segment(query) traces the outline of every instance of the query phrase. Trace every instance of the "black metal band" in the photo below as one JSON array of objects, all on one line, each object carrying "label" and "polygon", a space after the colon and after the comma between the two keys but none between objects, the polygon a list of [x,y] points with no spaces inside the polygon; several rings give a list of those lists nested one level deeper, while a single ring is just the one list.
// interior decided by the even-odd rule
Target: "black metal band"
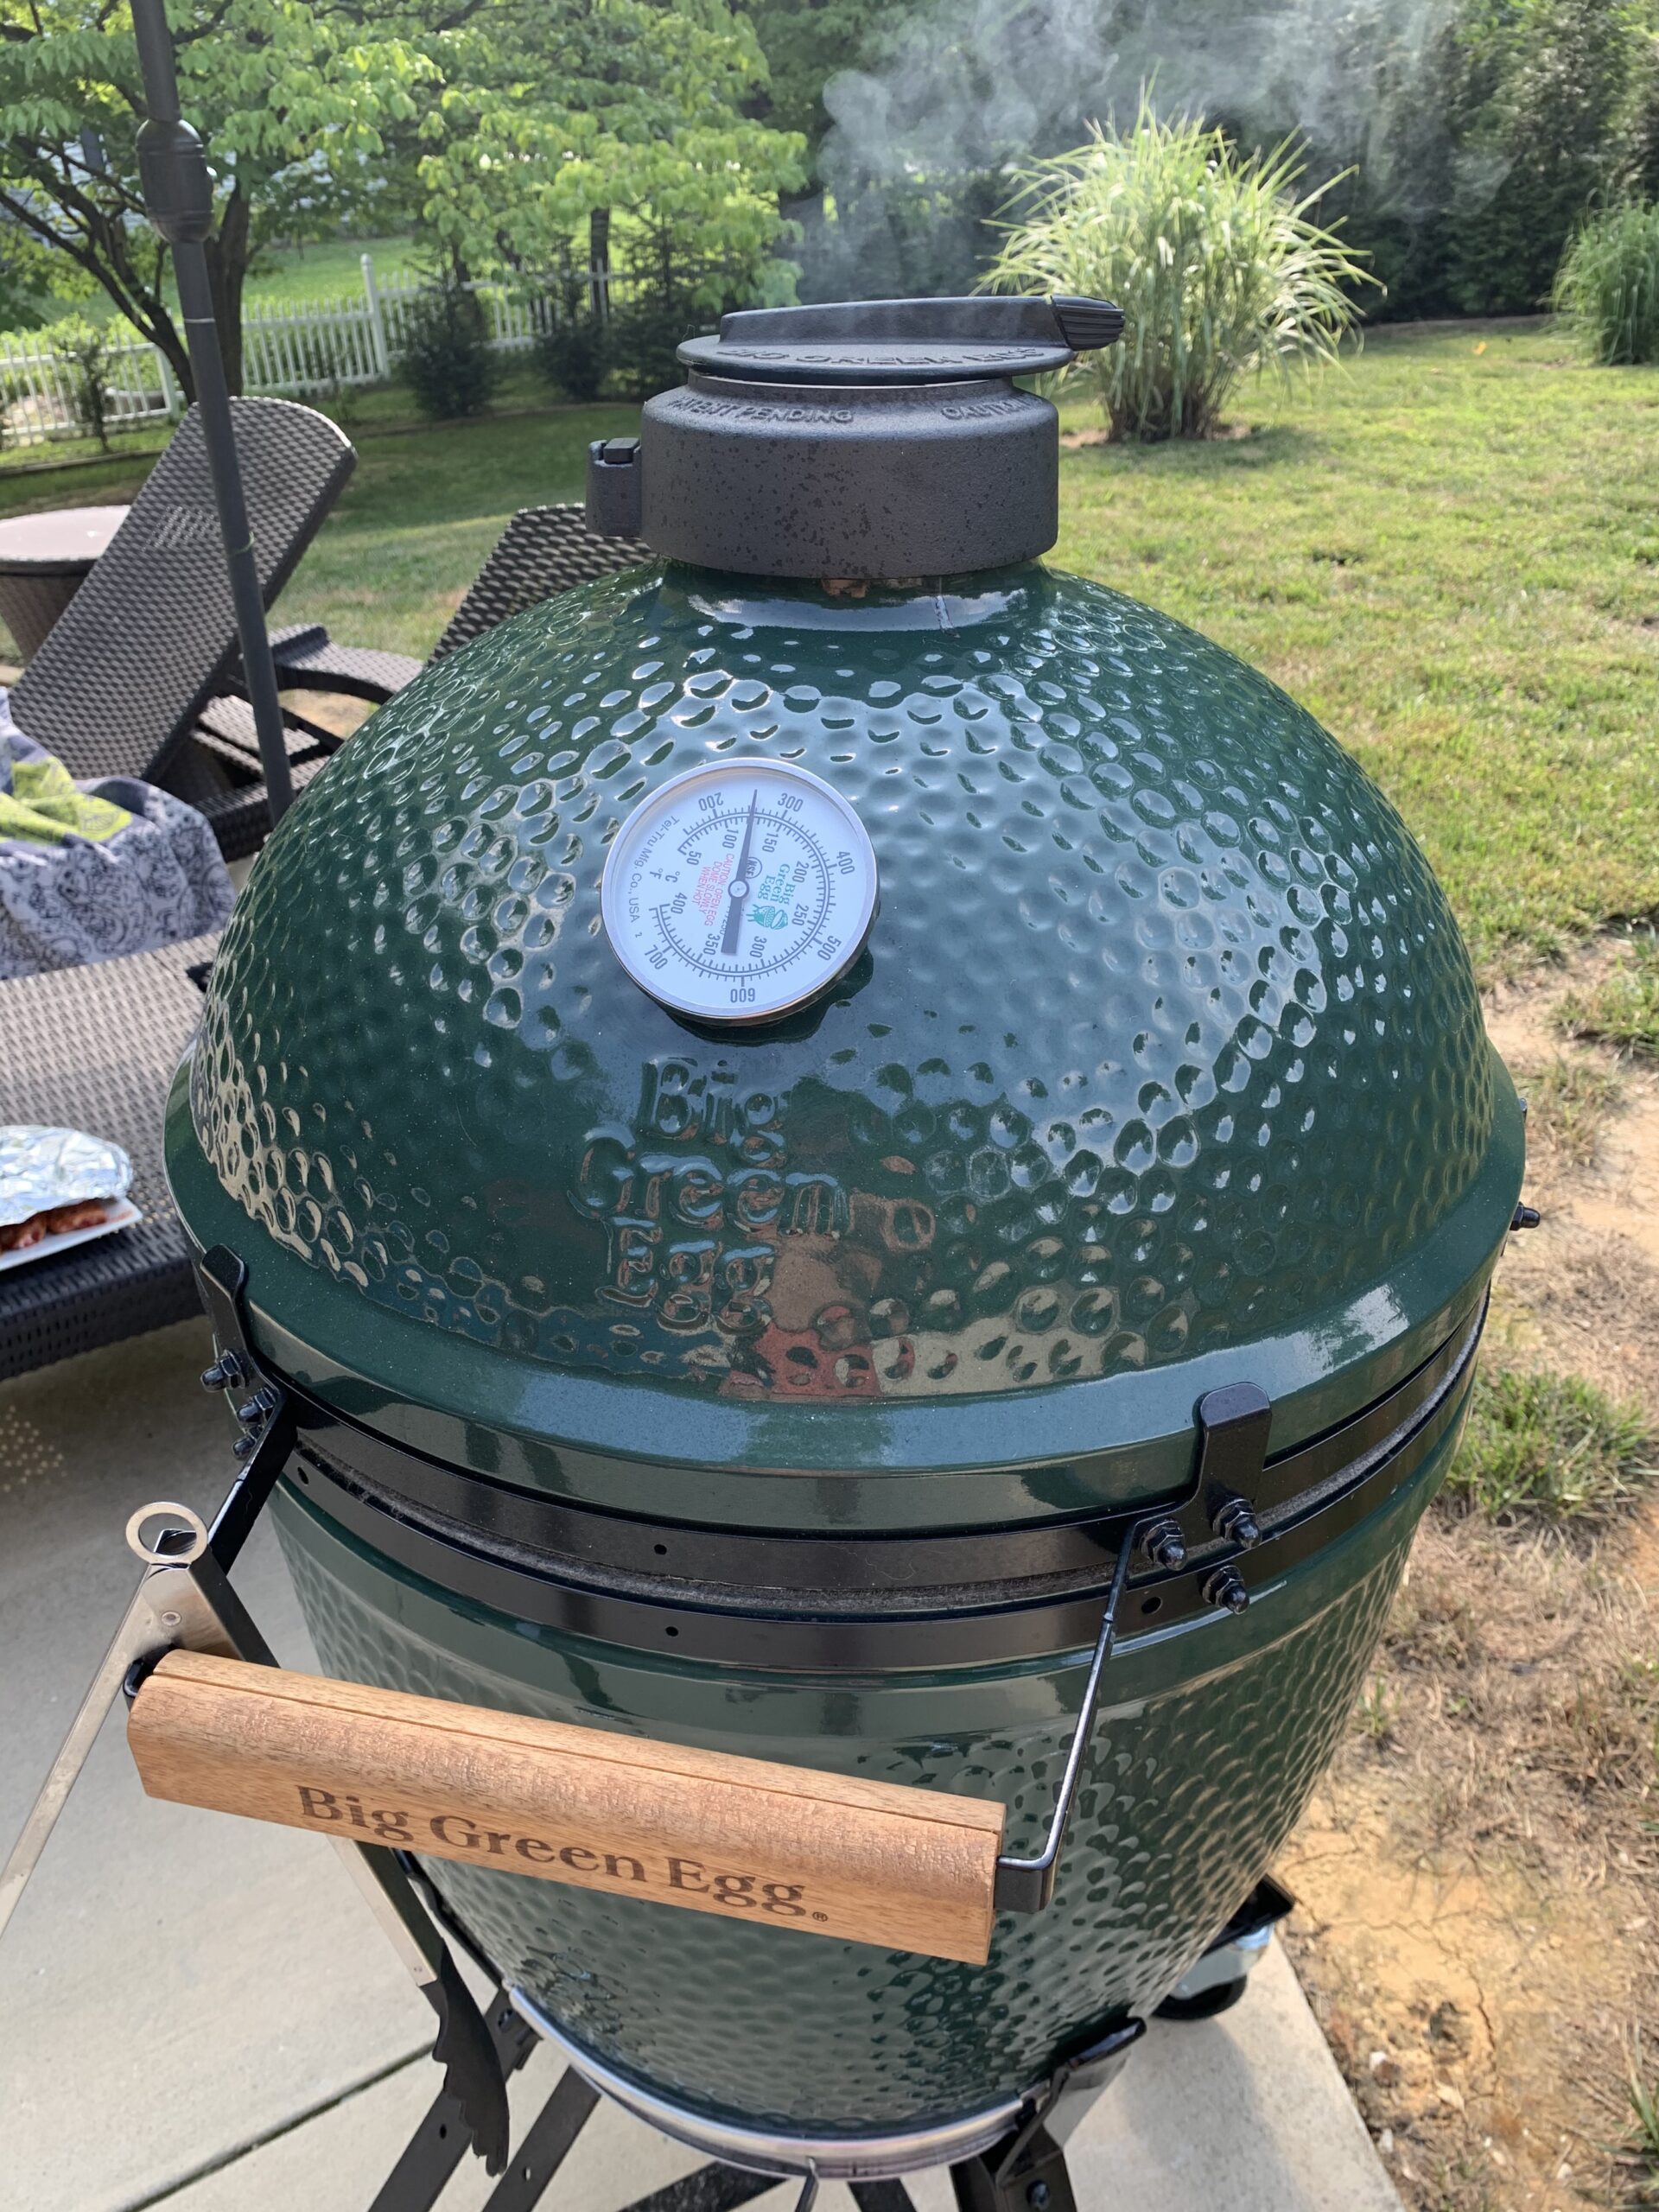
[{"label": "black metal band", "polygon": [[[778,1538],[632,1519],[537,1496],[411,1453],[292,1392],[302,1435],[287,1480],[326,1518],[410,1573],[520,1622],[705,1663],[834,1671],[992,1662],[1092,1646],[1126,1530],[1146,1517],[1146,1508],[1065,1522],[946,1535]],[[1205,1611],[1217,1567],[1230,1565],[1258,1589],[1324,1547],[1409,1479],[1451,1427],[1462,1407],[1484,1316],[1483,1309],[1403,1382],[1351,1421],[1264,1466],[1248,1499],[1262,1541],[1252,1547],[1212,1530],[1199,1495],[1177,1516],[1188,1541],[1182,1565],[1132,1573],[1123,1607],[1123,1637]]]},{"label": "black metal band", "polygon": [[[944,1594],[957,1603],[1016,1601],[1072,1587],[1105,1592],[1125,1525],[1154,1510],[1141,1500],[1092,1515],[966,1531],[779,1535],[613,1513],[510,1484],[421,1455],[337,1414],[285,1382],[301,1433],[301,1454],[308,1466],[435,1534],[594,1586],[773,1612],[786,1594],[809,1598],[816,1610],[935,1610]],[[1246,1484],[1256,1523],[1268,1532],[1351,1470],[1427,1405],[1481,1325],[1466,1319],[1410,1376],[1357,1416],[1289,1452],[1257,1463]],[[1192,1562],[1221,1557],[1208,1517],[1214,1504],[1194,1481],[1185,1506],[1173,1500],[1168,1516],[1179,1524]],[[1195,1475],[1209,1473],[1195,1434]]]}]

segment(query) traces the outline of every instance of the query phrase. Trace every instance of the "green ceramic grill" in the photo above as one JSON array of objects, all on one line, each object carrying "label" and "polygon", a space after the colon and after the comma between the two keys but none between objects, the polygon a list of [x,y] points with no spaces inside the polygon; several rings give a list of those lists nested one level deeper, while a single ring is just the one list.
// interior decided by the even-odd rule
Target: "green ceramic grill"
[{"label": "green ceramic grill", "polygon": [[1337,1743],[1465,1410],[1490,1274],[1518,1197],[1522,1127],[1446,899],[1399,817],[1328,734],[1266,678],[1166,616],[1042,562],[1057,533],[1058,418],[1024,383],[1116,336],[1116,311],[1090,301],[969,300],[738,314],[681,350],[689,379],[592,456],[591,516],[639,542],[638,566],[544,603],[430,668],[345,746],[273,836],[229,926],[168,1122],[172,1187],[194,1241],[244,1263],[248,1335],[301,1421],[274,1510],[322,1661],[349,1681],[1007,1808],[982,1963],[790,1928],[743,1891],[696,1910],[448,1858],[425,1862],[442,1909],[589,2076],[690,2140],[790,2165],[809,2143],[871,2173],[990,2139],[1080,2055],[1116,2050],[1192,1968],[1267,1872]]}]

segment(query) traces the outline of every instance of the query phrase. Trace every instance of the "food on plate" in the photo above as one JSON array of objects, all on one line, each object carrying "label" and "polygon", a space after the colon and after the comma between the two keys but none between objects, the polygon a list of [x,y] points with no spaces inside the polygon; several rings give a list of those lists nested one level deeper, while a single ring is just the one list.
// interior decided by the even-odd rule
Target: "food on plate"
[{"label": "food on plate", "polygon": [[128,1154],[109,1141],[73,1129],[31,1125],[0,1125],[0,1266],[10,1265],[59,1236],[123,1228],[143,1217],[127,1200],[133,1173]]},{"label": "food on plate", "polygon": [[0,1253],[29,1249],[48,1237],[99,1225],[109,1218],[120,1202],[117,1200],[89,1199],[41,1211],[15,1224],[0,1225]]}]

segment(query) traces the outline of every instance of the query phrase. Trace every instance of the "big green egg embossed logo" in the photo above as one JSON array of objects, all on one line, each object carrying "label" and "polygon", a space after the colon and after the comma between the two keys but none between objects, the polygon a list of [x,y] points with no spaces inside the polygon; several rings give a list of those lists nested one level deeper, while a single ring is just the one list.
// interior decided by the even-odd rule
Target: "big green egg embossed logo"
[{"label": "big green egg embossed logo", "polygon": [[[569,1199],[578,1214],[604,1232],[603,1268],[594,1285],[599,1307],[627,1313],[639,1365],[671,1350],[686,1370],[717,1378],[721,1390],[833,1398],[879,1395],[869,1319],[872,1304],[912,1296],[937,1234],[933,1210],[920,1196],[855,1187],[840,1171],[852,1160],[842,1096],[810,1081],[778,1094],[747,1084],[740,1065],[671,1056],[643,1068],[640,1103],[630,1123],[605,1122],[590,1128]],[[891,1374],[906,1381],[914,1363],[907,1342],[895,1346]]]}]

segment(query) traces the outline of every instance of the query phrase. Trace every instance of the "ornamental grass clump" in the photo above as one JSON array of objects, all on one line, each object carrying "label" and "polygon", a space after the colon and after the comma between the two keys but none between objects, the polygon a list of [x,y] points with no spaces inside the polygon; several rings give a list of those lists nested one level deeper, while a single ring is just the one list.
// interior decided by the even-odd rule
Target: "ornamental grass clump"
[{"label": "ornamental grass clump", "polygon": [[1567,246],[1554,286],[1554,306],[1595,362],[1606,366],[1633,365],[1659,361],[1659,202],[1618,205],[1594,216],[1581,227]]},{"label": "ornamental grass clump", "polygon": [[1143,98],[1134,128],[1124,133],[1095,124],[1086,145],[1033,163],[1020,173],[1004,243],[987,281],[994,289],[1108,297],[1122,308],[1128,324],[1119,344],[1084,358],[1071,373],[1096,388],[1116,438],[1148,441],[1211,435],[1240,381],[1268,365],[1312,367],[1332,361],[1358,315],[1350,287],[1373,281],[1333,232],[1310,220],[1310,212],[1333,181],[1297,198],[1304,166],[1298,143],[1288,138],[1268,152],[1241,155],[1219,131],[1191,118],[1160,121]]}]

